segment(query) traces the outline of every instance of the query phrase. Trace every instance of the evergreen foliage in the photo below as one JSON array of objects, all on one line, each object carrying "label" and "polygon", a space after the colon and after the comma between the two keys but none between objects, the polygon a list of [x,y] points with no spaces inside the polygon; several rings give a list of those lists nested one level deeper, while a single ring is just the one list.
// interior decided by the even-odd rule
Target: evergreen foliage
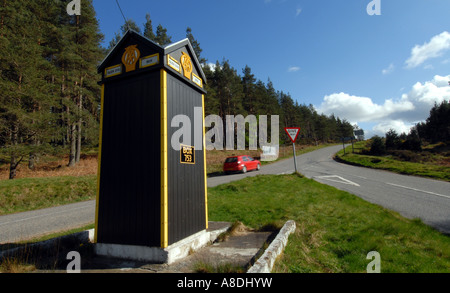
[{"label": "evergreen foliage", "polygon": [[420,138],[433,143],[440,142],[450,142],[450,105],[449,101],[444,100],[440,105],[436,103],[430,111],[429,116],[425,122],[418,123],[416,126],[417,131]]},{"label": "evergreen foliage", "polygon": [[391,129],[385,134],[386,140],[386,150],[396,150],[421,151],[423,142],[434,143],[442,142],[447,143],[450,141],[450,103],[445,100],[440,104],[435,103],[430,112],[429,116],[425,122],[421,122],[412,127],[407,135],[405,132],[399,135],[396,131]]},{"label": "evergreen foliage", "polygon": [[373,138],[372,136],[372,141],[370,149],[370,154],[373,155],[384,155],[386,152],[386,148],[385,143],[382,138],[378,136],[374,136]]},{"label": "evergreen foliage", "polygon": [[0,5],[1,12],[0,35],[0,110],[0,153],[7,158],[10,165],[10,179],[14,178],[18,164],[24,159],[28,159],[29,167],[33,169],[35,160],[44,152],[50,152],[60,146],[69,146],[69,166],[75,165],[80,158],[82,143],[96,144],[98,139],[98,108],[100,96],[100,89],[96,82],[98,78],[95,67],[103,56],[100,44],[102,38],[98,26],[92,1],[83,1],[81,16],[69,16],[66,12],[66,1],[24,0],[22,1],[3,1]]}]

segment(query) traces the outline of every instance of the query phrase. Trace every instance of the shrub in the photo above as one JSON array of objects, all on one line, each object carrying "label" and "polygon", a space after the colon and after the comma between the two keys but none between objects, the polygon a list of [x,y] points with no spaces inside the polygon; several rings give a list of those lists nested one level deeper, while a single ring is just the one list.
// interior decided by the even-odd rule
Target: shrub
[{"label": "shrub", "polygon": [[399,145],[400,147],[401,142],[400,138],[396,131],[392,129],[390,129],[385,135],[386,139],[385,143],[386,147],[386,149],[398,149]]},{"label": "shrub", "polygon": [[417,137],[412,136],[408,136],[408,138],[401,144],[400,149],[405,150],[417,151],[421,151],[422,150],[421,146],[421,142],[419,138]]},{"label": "shrub", "polygon": [[418,154],[412,151],[408,150],[398,150],[394,151],[389,152],[398,159],[403,161],[414,162],[420,162],[421,160],[421,156]]},{"label": "shrub", "polygon": [[386,152],[386,147],[384,142],[382,138],[378,136],[374,136],[372,139],[372,143],[370,149],[370,154],[373,155],[384,155]]}]

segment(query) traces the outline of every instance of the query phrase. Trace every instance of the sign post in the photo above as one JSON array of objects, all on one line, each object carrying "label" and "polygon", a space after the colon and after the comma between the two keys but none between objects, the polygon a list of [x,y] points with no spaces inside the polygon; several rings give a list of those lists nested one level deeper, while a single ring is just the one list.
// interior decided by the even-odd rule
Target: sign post
[{"label": "sign post", "polygon": [[293,150],[294,160],[295,172],[297,173],[296,153],[295,150],[295,142],[299,134],[300,130],[300,128],[298,127],[287,127],[289,128],[285,128],[285,130],[291,140],[293,144]]}]

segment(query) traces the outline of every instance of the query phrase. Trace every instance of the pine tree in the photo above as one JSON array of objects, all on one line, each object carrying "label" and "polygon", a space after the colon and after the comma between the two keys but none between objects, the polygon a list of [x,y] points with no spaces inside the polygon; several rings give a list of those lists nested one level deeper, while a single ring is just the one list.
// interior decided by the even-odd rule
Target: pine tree
[{"label": "pine tree", "polygon": [[137,33],[141,33],[141,29],[140,28],[133,19],[127,19],[123,25],[122,24],[121,29],[122,35],[126,35],[124,34],[129,30],[133,30],[137,32]]},{"label": "pine tree", "polygon": [[[100,89],[96,82],[97,78],[96,67],[102,56],[100,45],[103,36],[99,33],[98,23],[95,16],[95,12],[91,1],[84,1],[82,7],[81,16],[76,16],[62,15],[61,30],[63,34],[62,44],[66,44],[59,54],[59,66],[62,76],[61,94],[62,114],[62,121],[67,130],[66,133],[66,140],[69,145],[69,159],[68,166],[73,166],[80,160],[83,135],[82,129],[84,125],[91,129],[97,127],[97,123],[86,124],[90,121],[89,116],[95,115],[96,109],[99,102]],[[124,25],[121,29],[125,29]]]},{"label": "pine tree", "polygon": [[141,29],[140,28],[133,19],[127,19],[124,24],[120,27],[120,31],[116,32],[115,31],[114,37],[109,43],[109,45],[107,49],[106,48],[106,53],[108,53],[114,48],[129,29],[136,31],[137,33],[141,33]]},{"label": "pine tree", "polygon": [[255,84],[256,80],[255,76],[251,72],[251,68],[247,65],[246,65],[242,72],[243,72],[242,82],[243,92],[243,106],[245,111],[249,114],[256,114],[256,107],[257,109],[256,100],[257,100],[256,93],[256,86]]},{"label": "pine tree", "polygon": [[198,60],[200,64],[203,64],[207,62],[207,61],[205,58],[201,57],[201,52],[203,51],[200,47],[200,43],[195,39],[192,33],[192,29],[189,27],[187,27],[186,32],[186,36],[189,40],[192,46]]},{"label": "pine tree", "polygon": [[395,130],[391,129],[389,129],[389,130],[385,135],[385,145],[387,150],[394,150],[399,148],[401,142],[398,134]]},{"label": "pine tree", "polygon": [[100,102],[100,88],[96,81],[97,77],[96,66],[101,59],[102,55],[100,48],[100,43],[104,37],[99,33],[99,28],[94,9],[91,1],[84,1],[82,8],[81,16],[77,17],[76,33],[75,38],[75,43],[77,47],[76,53],[79,58],[78,68],[77,68],[76,94],[75,101],[77,108],[76,135],[75,162],[80,162],[82,140],[84,136],[82,131],[83,125],[90,129],[96,128],[98,124],[89,119],[91,115],[95,115],[97,111],[97,106]]},{"label": "pine tree", "polygon": [[[97,78],[96,67],[101,58],[102,52],[99,45],[101,38],[91,1],[84,1],[82,7],[82,15],[70,17],[66,12],[66,5],[65,1],[28,0],[24,1],[4,1],[1,7],[2,17],[0,39],[0,47],[2,54],[0,58],[0,70],[2,77],[0,81],[0,123],[0,143],[10,155],[10,179],[14,178],[18,164],[28,156],[29,168],[33,168],[39,154],[52,151],[51,146],[70,144],[70,161],[72,165],[79,160],[83,139],[86,140],[89,132],[82,132],[83,127],[95,132],[98,127],[98,119],[92,118],[98,113],[99,95],[99,87],[96,83]],[[93,133],[93,137],[98,135]]]},{"label": "pine tree", "polygon": [[217,61],[214,73],[214,79],[216,83],[216,90],[217,96],[219,100],[219,115],[224,119],[226,115],[237,115],[242,113],[242,86],[240,78],[237,74],[237,71],[232,67],[230,65],[228,60],[224,60],[220,65]]},{"label": "pine tree", "polygon": [[108,53],[118,44],[122,37],[122,36],[119,32],[115,32],[114,37],[109,43],[109,45],[107,49],[106,50],[107,54]]},{"label": "pine tree", "polygon": [[203,65],[202,68],[206,78],[209,82],[205,84],[205,89],[207,93],[205,97],[205,114],[206,116],[215,114],[216,116],[219,112],[219,102],[216,91],[216,85],[215,76],[214,72],[209,65]]},{"label": "pine tree", "polygon": [[168,29],[164,28],[160,23],[157,27],[156,33],[155,42],[162,46],[168,45],[168,44],[172,43],[171,37],[168,35],[167,34],[167,30]]},{"label": "pine tree", "polygon": [[151,19],[150,14],[147,13],[146,16],[146,22],[144,25],[144,36],[153,41],[157,40],[156,39],[156,36],[154,32],[153,33],[153,28]]},{"label": "pine tree", "polygon": [[436,102],[430,111],[429,117],[426,120],[425,127],[419,128],[420,130],[419,134],[429,141],[433,143],[442,142],[446,142],[450,141],[450,102],[445,100],[438,104]]},{"label": "pine tree", "polygon": [[0,70],[1,74],[0,87],[0,136],[4,146],[3,150],[10,157],[10,171],[9,178],[13,179],[16,175],[16,170],[20,162],[29,154],[34,152],[35,142],[38,141],[41,133],[40,128],[42,121],[36,113],[42,105],[39,101],[42,100],[45,83],[40,76],[45,68],[45,64],[41,58],[42,52],[39,35],[39,24],[35,13],[39,5],[33,1],[4,1],[1,10],[2,18],[0,38]]}]

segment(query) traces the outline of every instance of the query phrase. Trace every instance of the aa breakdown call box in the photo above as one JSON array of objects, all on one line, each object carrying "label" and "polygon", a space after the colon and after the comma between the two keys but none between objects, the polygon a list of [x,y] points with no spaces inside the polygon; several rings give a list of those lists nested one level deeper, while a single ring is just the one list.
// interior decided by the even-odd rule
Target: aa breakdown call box
[{"label": "aa breakdown call box", "polygon": [[[194,108],[203,109],[203,128],[204,124],[204,88],[205,76],[188,39],[163,47],[131,30],[129,30],[100,65],[97,70],[102,74],[101,123],[95,239],[96,243],[155,247],[164,248],[207,228],[207,203],[206,166],[203,130],[203,148],[180,144],[177,148],[172,147],[171,138],[175,131],[170,124],[173,117],[182,114],[194,121]],[[192,122],[191,133],[195,133]]]}]

